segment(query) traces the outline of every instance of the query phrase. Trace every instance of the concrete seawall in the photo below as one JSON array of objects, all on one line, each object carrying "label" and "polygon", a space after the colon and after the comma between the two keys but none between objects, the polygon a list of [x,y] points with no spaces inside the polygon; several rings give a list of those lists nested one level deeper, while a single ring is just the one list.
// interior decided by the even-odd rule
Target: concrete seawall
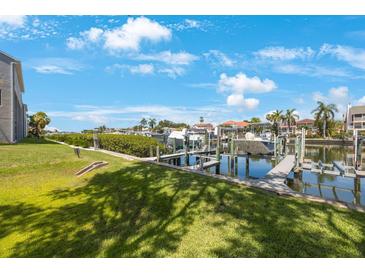
[{"label": "concrete seawall", "polygon": [[[335,145],[348,146],[352,146],[353,144],[352,140],[333,139],[316,139],[306,138],[305,142],[307,146],[308,145]],[[295,143],[295,139],[290,139],[290,144],[294,144]]]}]

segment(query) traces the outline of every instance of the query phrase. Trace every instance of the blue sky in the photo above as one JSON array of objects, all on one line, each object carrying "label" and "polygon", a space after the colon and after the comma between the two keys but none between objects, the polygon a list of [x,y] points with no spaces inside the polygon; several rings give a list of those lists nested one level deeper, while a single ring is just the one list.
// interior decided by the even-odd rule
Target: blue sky
[{"label": "blue sky", "polygon": [[52,119],[51,126],[63,130],[76,131],[104,124],[110,127],[125,127],[135,125],[143,117],[194,123],[202,116],[208,121],[215,124],[229,119],[242,120],[255,116],[263,118],[268,113],[276,109],[296,108],[301,118],[309,118],[317,100],[338,104],[340,118],[348,103],[365,105],[365,17],[337,16],[135,16],[24,16],[8,17],[0,16],[0,49],[22,61],[26,91],[23,97],[31,112],[46,111]]}]

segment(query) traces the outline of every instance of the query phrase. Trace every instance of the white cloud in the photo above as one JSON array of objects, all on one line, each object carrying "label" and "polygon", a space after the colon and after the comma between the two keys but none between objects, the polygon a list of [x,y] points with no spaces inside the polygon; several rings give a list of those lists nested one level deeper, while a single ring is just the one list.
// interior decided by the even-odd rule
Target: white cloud
[{"label": "white cloud", "polygon": [[89,41],[96,42],[100,39],[103,33],[103,29],[93,27],[89,29],[89,30],[82,33],[82,36],[86,37]]},{"label": "white cloud", "polygon": [[326,76],[331,77],[340,77],[353,78],[355,77],[346,70],[341,68],[330,68],[317,65],[309,64],[295,65],[297,64],[280,64],[278,65],[274,65],[273,68],[274,71],[280,73],[287,74],[291,74],[304,75],[314,77],[322,77]]},{"label": "white cloud", "polygon": [[185,74],[185,68],[178,66],[158,66],[151,64],[128,65],[125,64],[114,64],[105,68],[106,71],[112,73],[116,71],[120,71],[123,76],[124,72],[124,71],[128,71],[133,74],[153,74],[155,73],[167,75],[169,77],[174,79]]},{"label": "white cloud", "polygon": [[365,105],[365,96],[363,96],[363,97],[358,100],[357,99],[357,104],[360,105]]},{"label": "white cloud", "polygon": [[259,100],[254,98],[244,98],[244,93],[247,92],[259,93],[262,92],[268,92],[272,91],[276,89],[276,85],[273,81],[268,79],[262,80],[256,76],[251,78],[242,73],[238,73],[237,75],[230,77],[223,73],[220,77],[218,84],[218,91],[223,92],[227,92],[231,94],[227,98],[227,105],[231,106],[244,107],[251,109],[256,108],[259,104]]},{"label": "white cloud", "polygon": [[203,55],[209,63],[210,63],[217,66],[226,67],[231,67],[236,63],[231,59],[228,56],[222,52],[218,50],[211,50],[209,51],[203,54]]},{"label": "white cloud", "polygon": [[181,22],[169,25],[169,27],[178,31],[182,31],[191,29],[195,29],[203,31],[207,31],[207,26],[208,28],[211,24],[208,20],[201,21],[190,19],[186,19]]},{"label": "white cloud", "polygon": [[248,109],[252,109],[256,108],[259,104],[259,100],[254,98],[250,98],[246,99],[244,98],[243,94],[234,94],[236,93],[229,95],[227,98],[227,105],[232,106],[241,107],[245,107]]},{"label": "white cloud", "polygon": [[161,62],[172,65],[188,65],[195,61],[199,59],[198,56],[196,56],[187,52],[181,51],[183,52],[173,53],[170,51],[164,51],[154,54],[140,54],[134,57],[134,59],[138,60],[147,61],[152,61]]},{"label": "white cloud", "polygon": [[239,73],[234,76],[229,77],[224,73],[220,75],[220,79],[218,85],[218,90],[222,92],[230,92],[237,93],[252,92],[259,93],[264,92],[268,92],[272,91],[277,88],[277,87],[274,81],[267,79],[262,80],[256,76],[251,78],[247,77],[244,73]]},{"label": "white cloud", "polygon": [[0,24],[11,26],[11,27],[16,28],[22,27],[25,25],[26,21],[26,16],[20,15],[0,15]]},{"label": "white cloud", "polygon": [[111,51],[129,50],[138,51],[140,47],[140,43],[144,40],[154,42],[158,42],[164,40],[170,40],[172,35],[171,30],[166,27],[161,25],[157,22],[151,20],[145,17],[138,17],[137,19],[129,18],[125,24],[118,28],[110,30],[106,30],[104,34],[105,42],[103,47]]},{"label": "white cloud", "polygon": [[56,117],[76,121],[84,121],[93,123],[97,125],[104,124],[108,124],[117,121],[119,126],[121,121],[138,123],[141,119],[143,117],[147,118],[152,117],[159,120],[166,119],[178,122],[183,122],[192,124],[197,122],[198,117],[203,116],[205,117],[207,121],[222,121],[225,119],[229,118],[229,111],[221,106],[206,106],[194,107],[174,106],[152,105],[145,105],[124,107],[106,106],[76,105],[74,111],[50,111],[46,113],[52,118]]},{"label": "white cloud", "polygon": [[136,18],[128,18],[127,22],[119,27],[111,29],[104,29],[93,27],[88,30],[79,33],[79,37],[70,37],[65,41],[69,49],[81,49],[88,45],[94,44],[103,41],[103,47],[112,53],[123,51],[138,51],[142,42],[144,41],[155,42],[166,40],[166,41],[171,39],[172,33],[170,29],[156,22],[145,17],[138,17]]},{"label": "white cloud", "polygon": [[329,95],[334,98],[337,99],[346,99],[348,97],[348,93],[349,91],[348,87],[344,86],[342,86],[335,88],[331,88],[329,91]]},{"label": "white cloud", "polygon": [[173,67],[168,67],[159,69],[159,72],[165,74],[169,77],[174,79],[185,74],[185,69],[181,67],[175,66],[171,66]]},{"label": "white cloud", "polygon": [[40,19],[34,16],[0,16],[0,38],[7,40],[30,40],[49,37],[58,34],[58,28],[59,20],[55,21],[54,19]]},{"label": "white cloud", "polygon": [[151,64],[140,64],[136,66],[132,66],[129,68],[131,73],[134,74],[153,74],[154,72],[154,66]]},{"label": "white cloud", "polygon": [[32,68],[37,72],[43,74],[61,74],[70,75],[75,73],[84,69],[84,66],[78,62],[72,59],[66,58],[45,58],[41,59],[35,59],[31,60],[25,64],[27,66]]},{"label": "white cloud", "polygon": [[365,70],[365,49],[355,48],[347,46],[336,45],[336,46],[328,44],[325,44],[321,47],[319,55],[326,55],[328,54],[333,56],[337,58],[338,60],[346,62],[352,66],[361,69]]},{"label": "white cloud", "polygon": [[67,38],[66,43],[67,47],[70,49],[74,50],[78,50],[82,49],[89,44],[98,42],[101,38],[104,31],[102,29],[93,27],[88,30],[81,32],[80,33],[80,37],[71,37]]},{"label": "white cloud", "polygon": [[312,95],[312,97],[315,102],[319,101],[323,102],[327,100],[327,99],[323,94],[323,93],[316,91],[318,92],[313,92]]},{"label": "white cloud", "polygon": [[302,59],[306,59],[312,57],[315,53],[316,52],[309,47],[305,48],[295,48],[273,47],[267,47],[256,52],[253,54],[261,58],[267,58],[277,60],[285,60]]},{"label": "white cloud", "polygon": [[339,117],[346,111],[346,107],[348,103],[350,103],[349,89],[345,86],[341,86],[337,87],[334,87],[330,89],[329,89],[327,94],[325,94],[321,92],[316,92],[312,93],[312,97],[315,102],[320,101],[325,103],[328,104],[332,103],[336,105],[340,113],[336,114],[340,116]]},{"label": "white cloud", "polygon": [[86,43],[83,39],[80,38],[70,37],[66,39],[66,44],[69,49],[75,50],[85,48],[83,47],[87,44]]}]

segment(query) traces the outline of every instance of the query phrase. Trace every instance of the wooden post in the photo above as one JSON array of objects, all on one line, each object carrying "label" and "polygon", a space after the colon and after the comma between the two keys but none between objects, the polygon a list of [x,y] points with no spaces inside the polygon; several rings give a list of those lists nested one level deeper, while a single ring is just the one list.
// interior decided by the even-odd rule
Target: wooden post
[{"label": "wooden post", "polygon": [[302,132],[301,147],[301,154],[300,165],[302,165],[304,161],[305,151],[305,145],[306,133],[306,129],[304,128],[302,128]]},{"label": "wooden post", "polygon": [[200,157],[199,161],[200,159],[199,165],[200,163],[200,171],[203,171],[203,157]]},{"label": "wooden post", "polygon": [[189,166],[189,152],[188,154],[189,150],[189,136],[185,136],[185,166]]},{"label": "wooden post", "polygon": [[275,133],[274,136],[274,157],[277,158],[277,138]]},{"label": "wooden post", "polygon": [[354,179],[354,191],[355,203],[356,205],[360,205],[361,195],[361,180],[359,176],[356,176]]},{"label": "wooden post", "polygon": [[353,139],[354,145],[354,161],[353,166],[354,164],[355,169],[357,169],[357,157],[358,141],[358,132],[355,128],[354,131],[354,135],[353,137],[354,141]]},{"label": "wooden post", "polygon": [[157,144],[156,149],[156,158],[157,162],[160,162],[160,154],[159,147]]},{"label": "wooden post", "polygon": [[231,135],[230,151],[230,152],[233,156],[235,150],[234,149],[234,145],[233,132]]},{"label": "wooden post", "polygon": [[250,177],[249,176],[249,154],[247,154],[246,157],[246,170],[245,168],[246,172],[245,175],[246,173],[246,178]]},{"label": "wooden post", "polygon": [[217,140],[216,153],[216,157],[217,161],[220,161],[220,129],[218,126],[217,133]]},{"label": "wooden post", "polygon": [[153,146],[150,146],[150,157],[153,157]]},{"label": "wooden post", "polygon": [[[219,161],[220,161],[221,156],[220,155],[220,128],[218,125],[217,130],[217,137],[216,154],[216,160]],[[219,174],[220,172],[220,164],[216,165],[216,174]]]}]

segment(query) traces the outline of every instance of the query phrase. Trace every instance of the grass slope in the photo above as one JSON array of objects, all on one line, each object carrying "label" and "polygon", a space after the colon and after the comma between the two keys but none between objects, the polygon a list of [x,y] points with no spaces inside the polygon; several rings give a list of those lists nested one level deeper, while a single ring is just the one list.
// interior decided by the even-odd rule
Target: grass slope
[{"label": "grass slope", "polygon": [[[82,158],[78,159],[70,148],[61,145],[44,143],[38,144],[27,143],[15,145],[0,145],[0,257],[363,257],[365,253],[365,214],[295,199],[282,198],[244,187],[234,186],[218,180],[177,171],[143,163],[126,161],[97,152],[81,151]],[[73,176],[77,170],[95,160],[107,160],[110,165],[80,178]]]}]

